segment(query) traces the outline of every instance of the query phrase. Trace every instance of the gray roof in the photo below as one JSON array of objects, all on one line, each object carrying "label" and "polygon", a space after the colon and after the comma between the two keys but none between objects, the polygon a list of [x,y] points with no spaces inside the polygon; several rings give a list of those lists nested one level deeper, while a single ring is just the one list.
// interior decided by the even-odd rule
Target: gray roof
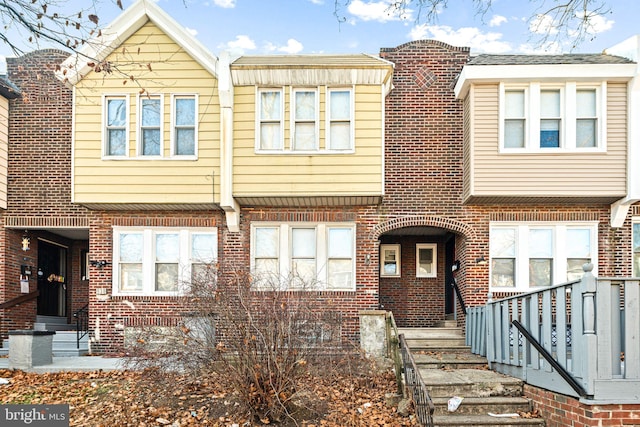
[{"label": "gray roof", "polygon": [[249,56],[242,56],[232,62],[231,68],[288,68],[292,67],[299,68],[368,68],[389,67],[391,64],[387,61],[375,56],[365,54],[333,55],[314,54],[312,55],[271,55]]},{"label": "gray roof", "polygon": [[552,55],[505,55],[483,54],[471,58],[467,64],[470,65],[550,65],[591,64],[627,64],[634,62],[623,57],[613,55],[599,54],[574,54]]},{"label": "gray roof", "polygon": [[8,79],[6,75],[0,75],[0,95],[7,99],[12,99],[17,98],[20,94],[20,89],[16,86]]}]

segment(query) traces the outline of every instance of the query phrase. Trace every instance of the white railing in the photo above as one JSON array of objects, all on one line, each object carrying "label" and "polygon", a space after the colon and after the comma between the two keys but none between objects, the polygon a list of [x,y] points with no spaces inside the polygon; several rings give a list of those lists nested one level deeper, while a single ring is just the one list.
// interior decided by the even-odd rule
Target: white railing
[{"label": "white railing", "polygon": [[[640,403],[640,278],[595,278],[591,273],[591,266],[586,264],[583,279],[495,301],[490,300],[486,306],[470,308],[467,320],[467,343],[475,354],[486,355],[492,369],[520,378],[530,384],[561,393],[589,400],[622,403]],[[541,345],[537,348],[515,326],[521,326],[530,337]],[[554,360],[547,360],[542,353],[546,353]]]}]

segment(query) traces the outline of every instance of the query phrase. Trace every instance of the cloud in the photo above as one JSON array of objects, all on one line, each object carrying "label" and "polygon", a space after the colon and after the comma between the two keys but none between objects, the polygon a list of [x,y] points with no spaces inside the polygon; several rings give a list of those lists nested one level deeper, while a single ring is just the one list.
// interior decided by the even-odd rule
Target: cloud
[{"label": "cloud", "polygon": [[236,5],[236,0],[213,0],[213,4],[219,7],[226,8],[234,8]]},{"label": "cloud", "polygon": [[585,25],[585,31],[589,34],[598,34],[610,30],[614,26],[615,21],[608,19],[604,16],[587,11],[588,12],[580,12],[576,14],[578,18],[582,19],[585,15],[587,18],[587,22]]},{"label": "cloud", "polygon": [[324,4],[324,0],[308,0],[312,3],[317,5],[321,5]]},{"label": "cloud", "polygon": [[474,53],[496,53],[496,54],[509,52],[513,49],[510,44],[501,40],[503,35],[501,33],[493,32],[483,33],[479,28],[473,27],[464,27],[456,30],[451,27],[442,25],[435,25],[421,24],[412,28],[409,34],[410,40],[416,40],[428,38],[434,39],[456,46],[461,46],[470,47]]},{"label": "cloud", "polygon": [[520,54],[527,54],[531,55],[544,54],[548,55],[551,54],[559,54],[563,53],[563,48],[560,42],[554,40],[541,44],[522,44],[518,46],[516,52]]},{"label": "cloud", "polygon": [[490,21],[489,22],[489,26],[492,27],[496,27],[501,25],[502,24],[507,22],[507,18],[503,16],[499,15],[493,15]]},{"label": "cloud", "polygon": [[543,14],[539,14],[531,19],[529,26],[529,31],[535,34],[546,35],[554,35],[558,34],[557,26],[552,16]]},{"label": "cloud", "polygon": [[190,34],[195,37],[196,35],[197,37],[198,31],[196,29],[188,28],[190,27],[185,27],[185,30]]},{"label": "cloud", "polygon": [[227,50],[231,56],[237,55],[235,56],[243,55],[246,51],[251,50],[255,50],[256,48],[255,42],[247,35],[237,35],[235,40],[230,41],[224,44],[219,45],[218,48],[225,50]]},{"label": "cloud", "polygon": [[384,22],[411,19],[412,11],[408,9],[400,11],[388,0],[373,1],[353,0],[349,4],[347,9],[349,13],[364,21],[376,21],[384,23]]},{"label": "cloud", "polygon": [[286,45],[282,46],[278,46],[268,41],[265,45],[264,50],[268,52],[278,52],[288,54],[295,54],[301,52],[303,49],[303,45],[298,41],[292,38],[288,39],[288,40]]}]

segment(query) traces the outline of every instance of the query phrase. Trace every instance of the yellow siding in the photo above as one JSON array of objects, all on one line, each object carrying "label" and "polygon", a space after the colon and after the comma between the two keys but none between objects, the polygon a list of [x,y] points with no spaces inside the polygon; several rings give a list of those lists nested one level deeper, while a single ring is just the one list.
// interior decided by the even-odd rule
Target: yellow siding
[{"label": "yellow siding", "polygon": [[[109,74],[91,72],[76,85],[75,98],[74,157],[74,202],[79,203],[161,203],[210,204],[219,202],[220,166],[220,113],[216,79],[151,22],[146,24],[106,59],[120,67]],[[198,95],[197,137],[197,160],[175,160],[170,157],[171,107],[171,94]],[[138,94],[143,89],[151,95],[164,95],[163,134],[163,159],[136,159]],[[103,95],[120,95],[129,94],[129,157],[124,160],[101,159],[103,143],[102,138]],[[131,73],[139,79],[135,82],[125,79]]]},{"label": "yellow siding", "polygon": [[0,99],[0,209],[7,209],[8,161],[8,115],[9,101],[1,96]]},{"label": "yellow siding", "polygon": [[[234,132],[234,196],[239,197],[264,196],[279,196],[284,197],[329,195],[334,196],[357,195],[382,195],[383,123],[382,87],[373,85],[360,85],[355,87],[355,153],[341,154],[325,154],[321,152],[312,154],[255,154],[256,122],[256,88],[252,86],[235,87]],[[325,148],[325,88],[320,88],[320,116],[319,121],[320,149]],[[285,131],[285,147],[290,141],[289,88],[286,88],[284,121]]]},{"label": "yellow siding", "polygon": [[473,116],[473,150],[472,165],[464,165],[473,169],[473,183],[470,196],[521,197],[619,197],[626,194],[626,140],[627,118],[626,83],[609,83],[607,103],[607,152],[593,152],[521,153],[523,154],[499,153],[499,126],[498,85],[475,85],[472,92]]}]

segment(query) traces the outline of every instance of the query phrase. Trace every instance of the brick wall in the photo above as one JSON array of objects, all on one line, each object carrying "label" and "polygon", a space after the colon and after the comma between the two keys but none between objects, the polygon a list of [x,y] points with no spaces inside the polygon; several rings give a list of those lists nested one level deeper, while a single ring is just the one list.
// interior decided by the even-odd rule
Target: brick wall
[{"label": "brick wall", "polygon": [[524,391],[526,397],[532,399],[534,406],[540,413],[542,417],[546,422],[546,427],[602,427],[606,426],[625,427],[640,427],[640,404],[627,404],[589,405],[581,402],[577,399],[525,384]]},{"label": "brick wall", "polygon": [[[18,58],[7,58],[7,70],[9,79],[21,89],[22,96],[10,101],[9,110],[8,209],[0,213],[1,240],[0,249],[1,268],[0,275],[0,303],[20,295],[20,265],[24,264],[35,267],[30,283],[30,291],[37,291],[37,247],[38,237],[44,237],[57,243],[68,245],[69,271],[67,284],[68,296],[67,306],[70,312],[87,300],[86,284],[83,290],[77,272],[79,265],[72,242],[58,235],[45,232],[46,227],[29,229],[32,246],[30,251],[22,252],[20,242],[24,229],[5,229],[7,217],[23,219],[32,217],[36,223],[44,218],[62,218],[85,217],[91,214],[84,208],[71,203],[71,119],[72,97],[71,91],[53,75],[54,66],[67,58],[68,54],[59,50],[48,49],[30,53]],[[6,332],[11,329],[32,327],[36,314],[36,302],[32,301],[1,312],[0,336],[6,336]],[[79,246],[88,246],[86,241]]]}]

